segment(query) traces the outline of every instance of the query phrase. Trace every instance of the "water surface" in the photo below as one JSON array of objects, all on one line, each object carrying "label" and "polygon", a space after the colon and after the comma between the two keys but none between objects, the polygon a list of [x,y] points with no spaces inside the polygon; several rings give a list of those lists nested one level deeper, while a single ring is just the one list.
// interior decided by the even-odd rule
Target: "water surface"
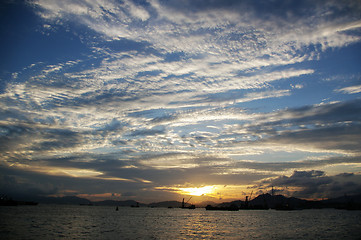
[{"label": "water surface", "polygon": [[116,212],[114,207],[88,206],[38,205],[40,206],[33,206],[0,207],[0,239],[338,239],[360,239],[361,233],[361,211],[351,211],[331,209],[292,211],[259,210],[223,211],[207,211],[203,209],[190,210],[186,209],[150,208],[120,208]]}]

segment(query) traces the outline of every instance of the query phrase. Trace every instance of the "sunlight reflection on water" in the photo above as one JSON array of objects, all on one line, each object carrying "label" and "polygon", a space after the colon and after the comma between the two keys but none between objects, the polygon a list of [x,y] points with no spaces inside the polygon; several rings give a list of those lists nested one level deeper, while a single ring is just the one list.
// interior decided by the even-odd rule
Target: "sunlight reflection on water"
[{"label": "sunlight reflection on water", "polygon": [[57,239],[61,238],[70,239],[359,239],[360,233],[361,211],[349,211],[329,209],[319,210],[286,211],[262,210],[229,212],[225,211],[207,211],[203,209],[190,210],[186,209],[144,208],[120,208],[118,212],[112,207],[88,206],[78,206],[41,205],[35,206],[0,207],[0,239]]}]

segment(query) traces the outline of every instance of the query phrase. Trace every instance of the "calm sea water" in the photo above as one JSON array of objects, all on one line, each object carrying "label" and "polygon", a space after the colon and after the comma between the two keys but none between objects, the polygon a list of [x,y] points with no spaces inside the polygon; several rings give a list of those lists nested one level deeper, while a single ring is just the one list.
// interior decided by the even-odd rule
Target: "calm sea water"
[{"label": "calm sea water", "polygon": [[361,239],[361,211],[351,211],[331,209],[292,211],[258,210],[244,210],[234,212],[222,211],[207,211],[203,209],[190,210],[186,209],[150,208],[120,208],[116,212],[114,207],[85,206],[38,205],[40,206],[0,207],[0,239],[338,239]]}]

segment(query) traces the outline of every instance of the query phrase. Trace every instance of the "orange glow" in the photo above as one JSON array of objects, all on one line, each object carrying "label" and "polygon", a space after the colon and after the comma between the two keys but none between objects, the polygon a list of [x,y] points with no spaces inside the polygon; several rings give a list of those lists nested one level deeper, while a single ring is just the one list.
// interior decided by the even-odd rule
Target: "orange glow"
[{"label": "orange glow", "polygon": [[182,193],[186,195],[197,196],[210,195],[214,195],[215,193],[216,187],[214,186],[203,186],[205,187],[183,188],[179,188],[179,189]]},{"label": "orange glow", "polygon": [[199,202],[208,200],[217,202],[221,201],[230,200],[235,200],[244,199],[246,195],[249,195],[252,190],[246,185],[211,185],[196,187],[182,187],[178,186],[164,187],[158,187],[155,189],[160,190],[174,192],[178,194],[183,196],[187,195],[189,196],[193,196],[193,201],[199,201]]}]

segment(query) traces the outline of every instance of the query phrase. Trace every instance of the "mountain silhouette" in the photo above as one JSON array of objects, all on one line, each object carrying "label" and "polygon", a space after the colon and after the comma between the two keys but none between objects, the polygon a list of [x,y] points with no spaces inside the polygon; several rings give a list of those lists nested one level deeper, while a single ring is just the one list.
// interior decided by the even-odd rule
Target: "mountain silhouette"
[{"label": "mountain silhouette", "polygon": [[[262,194],[248,201],[238,200],[229,202],[217,203],[207,201],[197,204],[196,207],[201,207],[203,208],[208,205],[211,206],[225,209],[230,207],[235,206],[241,209],[266,209],[291,210],[300,209],[323,208],[333,208],[353,210],[361,210],[361,194],[355,195],[346,195],[339,197],[318,201],[313,201],[292,197],[288,197],[281,195],[273,195],[266,193],[268,194]],[[43,204],[61,204],[84,205],[109,206],[130,207],[164,207],[177,208],[183,204],[178,201],[168,201],[156,202],[148,204],[140,203],[134,200],[126,200],[122,201],[118,200],[91,201],[87,199],[74,196],[65,196],[63,197],[39,197],[29,199],[32,201]],[[11,200],[19,205],[26,203],[25,200],[21,201]],[[10,203],[3,201],[5,205]]]}]

